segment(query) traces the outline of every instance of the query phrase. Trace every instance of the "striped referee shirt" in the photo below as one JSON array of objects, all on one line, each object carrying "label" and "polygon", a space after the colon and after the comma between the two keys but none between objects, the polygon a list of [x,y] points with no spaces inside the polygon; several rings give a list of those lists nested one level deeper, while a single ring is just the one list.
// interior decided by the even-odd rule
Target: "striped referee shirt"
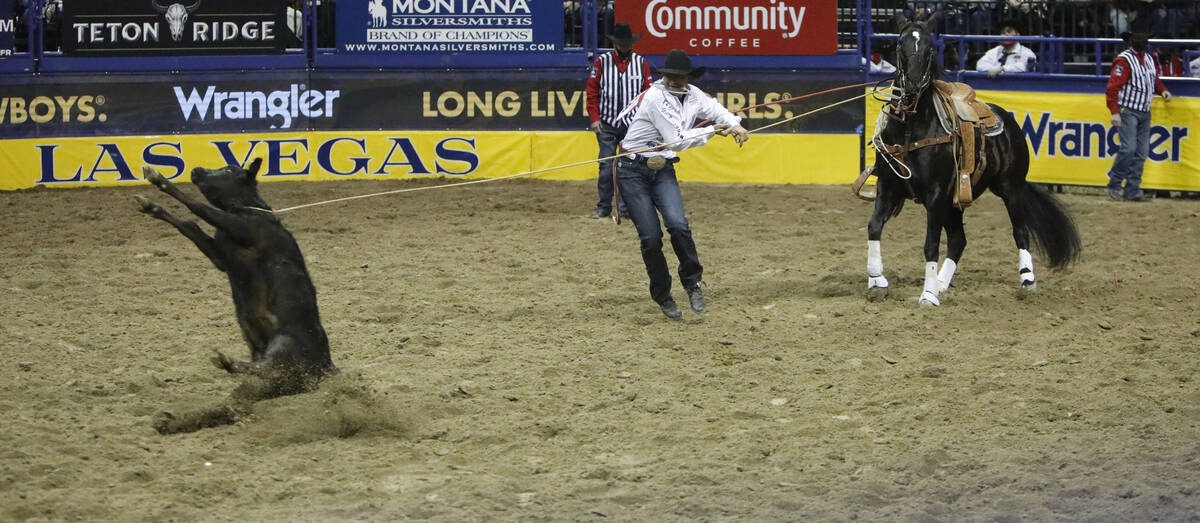
[{"label": "striped referee shirt", "polygon": [[1146,52],[1140,56],[1133,49],[1127,49],[1114,59],[1109,81],[1106,90],[1107,104],[1112,114],[1119,114],[1119,107],[1146,112],[1150,111],[1153,94],[1164,91],[1165,87],[1159,79],[1153,54]]},{"label": "striped referee shirt", "polygon": [[617,116],[638,94],[650,87],[651,75],[648,62],[639,54],[631,53],[629,60],[623,60],[613,51],[599,56],[593,64],[587,86],[587,108],[591,122],[601,121],[611,126],[618,127]]}]

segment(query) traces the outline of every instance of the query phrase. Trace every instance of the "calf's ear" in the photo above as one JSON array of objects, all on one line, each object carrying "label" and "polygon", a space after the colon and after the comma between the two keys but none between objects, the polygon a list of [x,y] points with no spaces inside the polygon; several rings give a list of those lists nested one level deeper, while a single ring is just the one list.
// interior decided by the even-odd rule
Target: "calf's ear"
[{"label": "calf's ear", "polygon": [[261,158],[254,158],[249,165],[245,170],[248,178],[252,179],[256,177],[259,170],[261,166],[262,160]]}]

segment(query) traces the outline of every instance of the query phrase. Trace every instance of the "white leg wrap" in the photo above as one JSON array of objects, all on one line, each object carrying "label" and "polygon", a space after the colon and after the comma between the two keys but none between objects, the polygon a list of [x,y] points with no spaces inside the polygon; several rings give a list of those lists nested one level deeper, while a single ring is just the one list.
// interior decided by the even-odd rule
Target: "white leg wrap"
[{"label": "white leg wrap", "polygon": [[938,271],[937,262],[926,262],[925,274],[924,289],[919,299],[920,303],[936,306],[940,305],[938,298],[938,287],[937,273]]},{"label": "white leg wrap", "polygon": [[868,259],[867,268],[869,276],[882,276],[882,261],[880,241],[876,241],[868,240]]},{"label": "white leg wrap", "polygon": [[1019,271],[1022,284],[1035,281],[1035,276],[1033,270],[1032,258],[1028,250],[1020,249],[1018,253],[1019,261]]},{"label": "white leg wrap", "polygon": [[939,287],[938,288],[939,292],[947,290],[949,288],[957,267],[956,263],[948,258],[943,261],[941,268],[938,273],[937,278]]},{"label": "white leg wrap", "polygon": [[877,288],[888,288],[888,282],[882,273],[883,268],[880,241],[868,240],[868,260],[867,267],[869,279],[868,280],[868,289]]}]

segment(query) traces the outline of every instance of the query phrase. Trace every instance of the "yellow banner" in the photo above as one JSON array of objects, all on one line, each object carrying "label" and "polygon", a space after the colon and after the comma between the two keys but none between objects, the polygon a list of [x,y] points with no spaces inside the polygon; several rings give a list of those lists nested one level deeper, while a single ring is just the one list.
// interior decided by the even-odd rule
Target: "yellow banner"
[{"label": "yellow banner", "polygon": [[[152,165],[170,179],[189,180],[188,171],[197,166],[213,168],[231,163],[244,164],[252,158],[264,158],[260,181],[293,180],[391,179],[417,177],[492,178],[550,169],[533,177],[560,180],[585,180],[598,176],[597,141],[591,132],[480,132],[416,131],[412,132],[324,132],[210,135],[185,135],[25,139],[0,141],[0,190],[13,190],[42,185],[51,187],[115,186],[142,183],[141,166]],[[716,137],[705,147],[684,152],[677,170],[680,180],[721,183],[789,184],[823,184],[848,183],[856,177],[859,161],[858,135],[757,134],[740,149],[730,138]]]},{"label": "yellow banner", "polygon": [[[996,104],[1013,113],[1029,144],[1031,162],[1028,179],[1034,182],[1100,186],[1108,184],[1107,173],[1113,162],[1120,143],[1115,129],[1110,127],[1110,116],[1103,93],[1087,94],[996,91],[981,91],[976,94],[981,101]],[[1193,126],[1200,130],[1200,98],[1175,98],[1168,103],[1156,97],[1151,110],[1152,122],[1150,152],[1144,167],[1143,184],[1144,188],[1195,191],[1200,189],[1200,144],[1189,135]],[[882,103],[868,96],[866,106],[866,135],[869,139],[873,134]],[[874,149],[868,149],[868,163],[873,163]]]}]

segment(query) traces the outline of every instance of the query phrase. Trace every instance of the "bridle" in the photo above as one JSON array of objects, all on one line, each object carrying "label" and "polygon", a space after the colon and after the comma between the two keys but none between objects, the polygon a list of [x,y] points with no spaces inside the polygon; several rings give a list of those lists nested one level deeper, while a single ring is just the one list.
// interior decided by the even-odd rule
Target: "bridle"
[{"label": "bridle", "polygon": [[[933,67],[931,63],[925,68],[920,78],[914,81],[907,76],[908,65],[899,40],[897,40],[898,51],[896,55],[896,62],[897,73],[892,86],[893,93],[889,96],[884,113],[889,117],[904,122],[907,116],[916,113],[918,103],[924,91],[932,85]],[[894,147],[884,143],[881,134],[877,131],[871,142],[876,149],[884,153],[882,156],[899,178],[908,181],[912,176],[913,172],[904,159],[906,149],[903,145],[908,143],[911,130],[905,126],[905,139],[901,146],[899,151],[893,152]],[[914,50],[913,56],[918,56],[924,52]],[[913,189],[909,186],[910,194]]]},{"label": "bridle", "polygon": [[[897,51],[897,74],[892,90],[899,91],[899,96],[894,96],[889,104],[892,113],[898,115],[900,120],[904,120],[905,116],[915,112],[921,95],[931,84],[933,72],[932,63],[924,69],[921,77],[914,81],[907,76],[907,60],[903,51]],[[896,40],[900,48],[900,40]],[[922,53],[914,52],[914,56]]]}]

